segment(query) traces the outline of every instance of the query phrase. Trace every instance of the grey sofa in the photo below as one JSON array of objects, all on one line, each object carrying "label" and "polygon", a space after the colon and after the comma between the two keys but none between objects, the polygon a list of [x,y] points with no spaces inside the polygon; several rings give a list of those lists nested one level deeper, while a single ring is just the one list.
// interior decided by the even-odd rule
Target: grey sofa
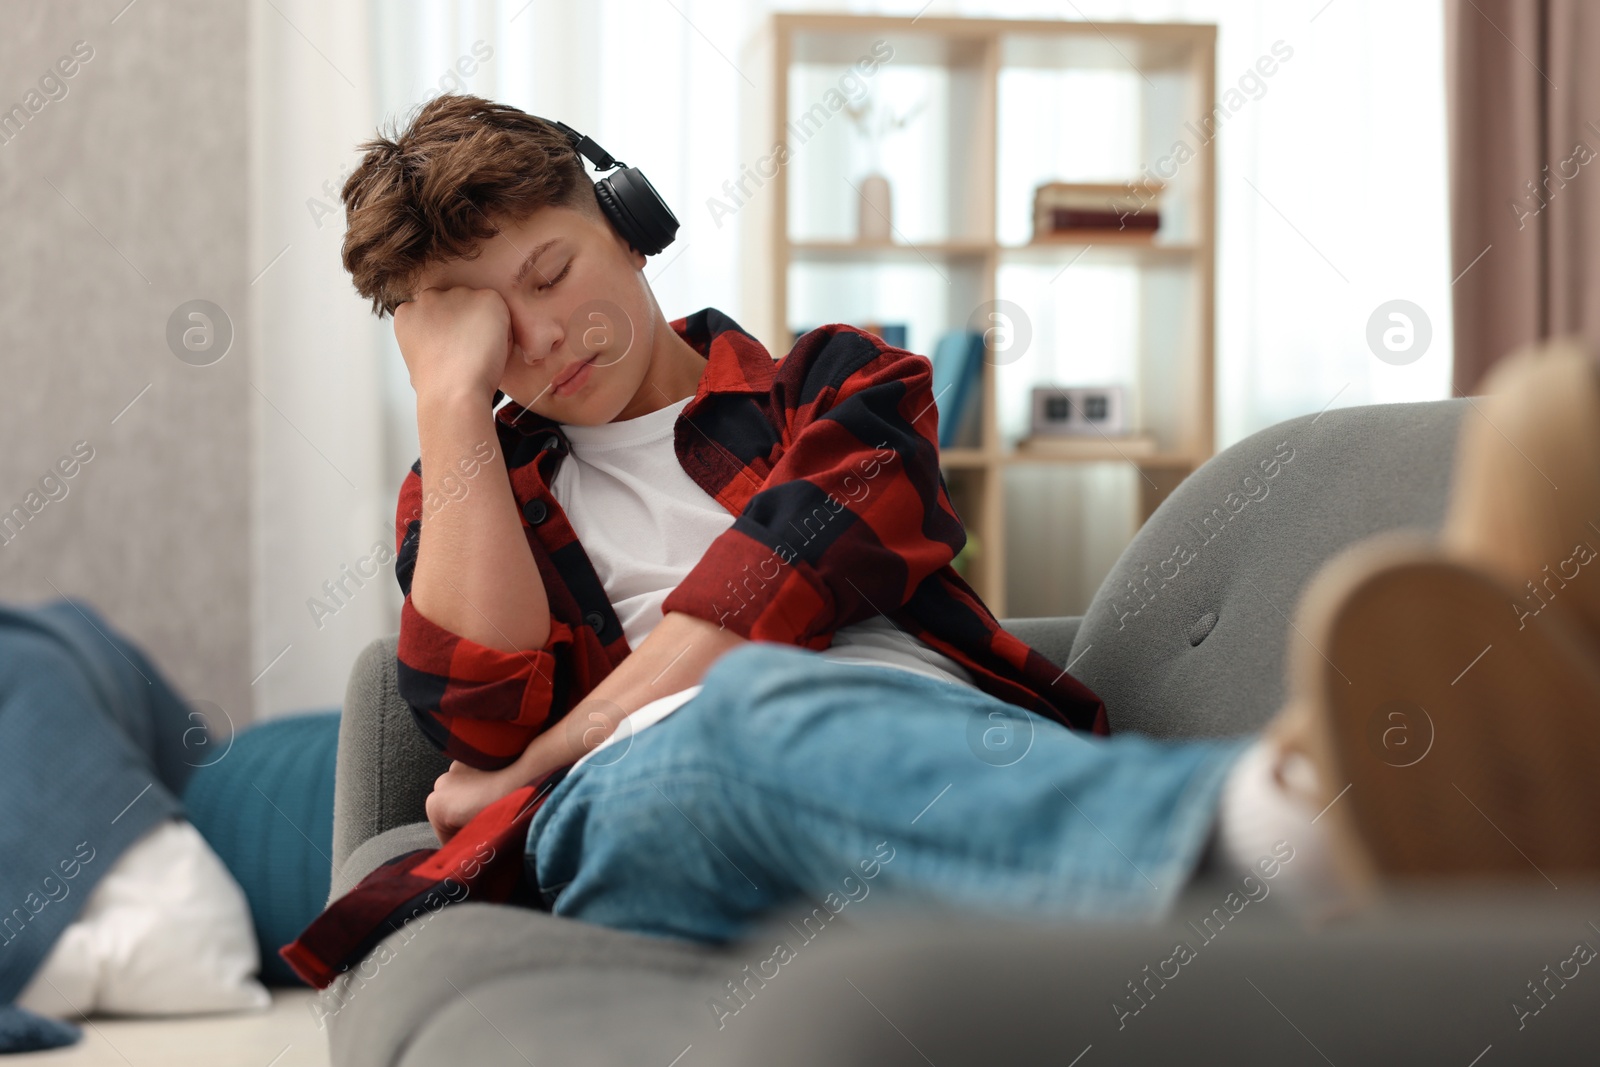
[{"label": "grey sofa", "polygon": [[[1577,944],[1600,945],[1600,891],[1581,885],[1454,888],[1396,898],[1383,909],[1316,927],[1296,919],[1268,894],[1209,939],[1195,933],[1233,887],[1208,876],[1192,884],[1168,918],[1153,924],[998,922],[948,916],[865,924],[845,914],[765,979],[745,967],[771,956],[785,917],[738,946],[715,949],[627,934],[498,904],[457,904],[388,938],[361,969],[342,976],[318,1001],[336,1067],[415,1067],[426,1064],[905,1064],[1330,1063],[1476,1064],[1593,1062],[1600,977],[1574,959]],[[1478,417],[1464,400],[1340,409],[1289,420],[1232,445],[1180,484],[1133,539],[1081,618],[1009,619],[1004,625],[1077,675],[1105,699],[1114,729],[1168,737],[1235,735],[1256,730],[1278,710],[1289,621],[1301,589],[1324,561],[1360,537],[1401,526],[1435,531],[1443,517],[1459,419]],[[393,638],[373,642],[355,666],[344,711],[337,768],[333,898],[395,854],[437,844],[423,816],[423,799],[446,764],[417,731],[395,688]],[[1152,972],[1180,940],[1203,946],[1170,982]]]}]

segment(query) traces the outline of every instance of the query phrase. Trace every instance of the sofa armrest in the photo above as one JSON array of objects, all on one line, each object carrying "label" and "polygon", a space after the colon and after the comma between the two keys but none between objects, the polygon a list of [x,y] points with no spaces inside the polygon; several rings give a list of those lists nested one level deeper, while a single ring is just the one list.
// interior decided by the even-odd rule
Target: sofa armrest
[{"label": "sofa armrest", "polygon": [[449,768],[449,760],[426,740],[396,686],[397,634],[373,641],[358,655],[349,680],[340,726],[336,766],[333,838],[333,886],[341,886],[348,880],[341,876],[353,853],[368,840],[395,828],[426,821],[425,802],[437,778]]},{"label": "sofa armrest", "polygon": [[393,827],[368,839],[353,850],[335,870],[326,904],[330,905],[346,894],[376,868],[403,854],[420,849],[435,850],[440,843],[430,823],[425,820]]}]

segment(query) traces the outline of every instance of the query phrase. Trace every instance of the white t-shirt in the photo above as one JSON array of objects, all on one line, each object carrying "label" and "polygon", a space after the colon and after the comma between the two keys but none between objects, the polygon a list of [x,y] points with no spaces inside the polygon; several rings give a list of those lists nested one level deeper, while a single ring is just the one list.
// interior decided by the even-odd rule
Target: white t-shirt
[{"label": "white t-shirt", "polygon": [[[630,648],[638,648],[662,617],[661,603],[700,560],[714,539],[734,523],[734,517],[681,468],[672,441],[676,421],[689,397],[633,419],[593,426],[562,425],[571,446],[550,487],[588,556],[624,630]],[[882,615],[837,629],[831,647],[818,653],[834,660],[895,667],[957,684],[976,685],[962,665],[904,632]],[[631,714],[613,738],[635,733],[665,716],[700,690],[698,684],[654,700]],[[582,758],[586,760],[612,741],[612,737]]]}]

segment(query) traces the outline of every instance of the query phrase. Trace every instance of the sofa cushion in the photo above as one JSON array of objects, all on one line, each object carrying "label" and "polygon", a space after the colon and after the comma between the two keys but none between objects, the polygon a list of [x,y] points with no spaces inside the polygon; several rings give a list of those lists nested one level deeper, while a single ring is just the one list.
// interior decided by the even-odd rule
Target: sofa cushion
[{"label": "sofa cushion", "polygon": [[[629,1005],[606,992],[628,972],[663,976],[668,985],[687,984],[720,974],[721,959],[716,951],[688,942],[647,937],[525,909],[468,900],[416,919],[382,941],[358,966],[340,976],[312,1002],[312,1013],[329,1029],[331,1062],[339,1067],[392,1067],[437,1014],[473,991],[510,976],[521,978],[553,973],[564,983],[574,968],[582,969],[582,980],[572,980],[597,1001],[627,1012]],[[463,1063],[524,1062],[502,1044],[498,1055],[481,1059],[460,1053],[471,1032],[489,1029],[475,1012],[476,1025],[461,1020],[455,1055],[427,1062]],[[567,1028],[563,1017],[530,1000],[518,1012],[535,1028]],[[598,1047],[607,1036],[604,1030],[592,1035]],[[601,1062],[594,1060],[537,1060],[533,1062]]]},{"label": "sofa cushion", "polygon": [[1082,620],[1079,616],[1064,617],[1016,618],[1000,619],[1003,628],[1039,651],[1054,663],[1063,666],[1067,663],[1071,646]]},{"label": "sofa cushion", "polygon": [[629,971],[572,966],[556,970],[543,970],[461,982],[461,994],[440,1005],[404,1051],[396,1067],[435,1067],[439,1064],[582,1064],[586,1067],[632,1067],[674,1064],[686,1050],[717,1036],[714,1019],[705,1005],[712,997],[714,978],[640,970]]},{"label": "sofa cushion", "polygon": [[[995,1064],[1109,1065],[1178,1064],[1389,1064],[1491,1067],[1495,1063],[1592,1064],[1600,995],[1592,917],[1600,913],[1600,891],[1563,878],[1558,892],[1536,877],[1521,887],[1402,895],[1384,909],[1318,926],[1295,921],[1271,896],[1219,882],[1196,884],[1168,918],[1155,924],[934,921],[882,924],[849,938],[820,942],[791,963],[712,1041],[698,1042],[679,1067],[798,1067],[825,1064],[841,1067],[988,1067]],[[521,1063],[510,1056],[485,1062]]]}]

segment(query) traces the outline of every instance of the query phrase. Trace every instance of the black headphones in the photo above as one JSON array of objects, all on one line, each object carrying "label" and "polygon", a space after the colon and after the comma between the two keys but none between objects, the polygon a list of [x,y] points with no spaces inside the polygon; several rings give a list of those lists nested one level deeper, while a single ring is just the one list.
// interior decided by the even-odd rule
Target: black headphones
[{"label": "black headphones", "polygon": [[593,140],[561,122],[545,119],[549,123],[559,129],[575,150],[601,170],[623,168],[616,173],[594,183],[594,192],[603,212],[630,246],[648,256],[657,254],[671,243],[679,226],[678,220],[641,171],[615,159]]}]

